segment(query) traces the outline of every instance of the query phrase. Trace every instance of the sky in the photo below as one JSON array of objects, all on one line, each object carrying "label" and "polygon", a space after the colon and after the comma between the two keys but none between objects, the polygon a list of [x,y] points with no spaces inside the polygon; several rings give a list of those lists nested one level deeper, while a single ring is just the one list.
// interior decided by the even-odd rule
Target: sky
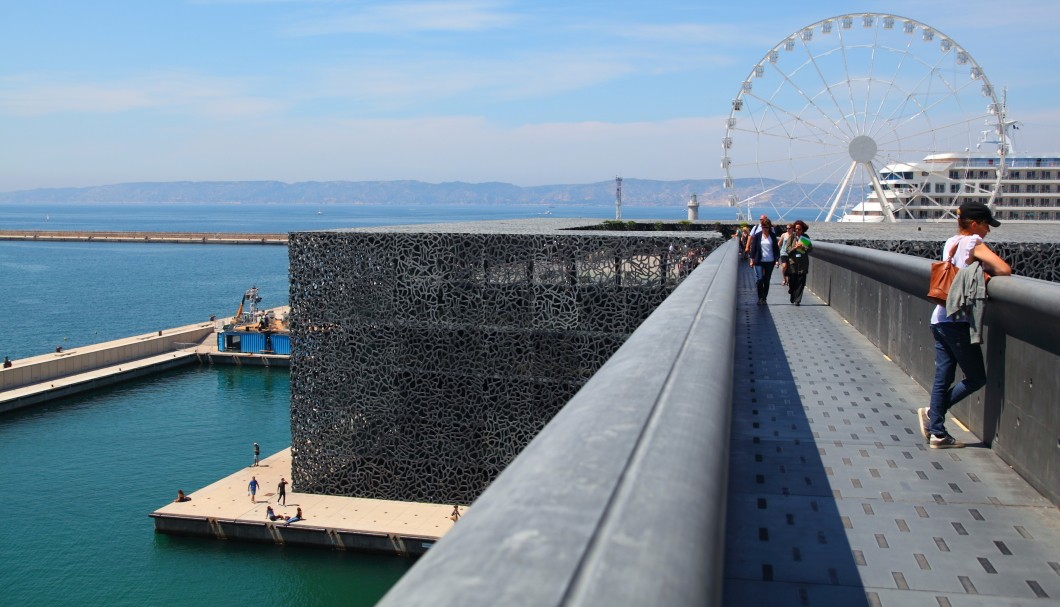
[{"label": "sky", "polygon": [[832,1],[598,0],[452,0],[430,1],[259,0],[0,0],[0,191],[152,181],[278,180],[287,182],[392,180],[506,182],[524,186],[605,181],[616,177],[665,180],[722,178],[720,145],[732,100],[756,63],[774,46],[813,22],[851,12],[884,11],[930,25],[968,50],[996,88],[1007,88],[1009,115],[1022,121],[1020,151],[1060,152],[1060,46],[1057,42],[1060,4],[1053,1],[889,0],[884,7]]}]

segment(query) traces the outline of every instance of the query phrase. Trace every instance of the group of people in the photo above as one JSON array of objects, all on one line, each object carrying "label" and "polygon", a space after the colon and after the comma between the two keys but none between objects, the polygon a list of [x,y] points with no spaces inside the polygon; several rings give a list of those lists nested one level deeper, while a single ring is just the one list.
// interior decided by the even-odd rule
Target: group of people
[{"label": "group of people", "polygon": [[[957,273],[945,305],[938,304],[931,313],[930,324],[935,347],[935,374],[928,407],[917,409],[918,423],[925,442],[933,449],[960,448],[966,446],[947,432],[945,425],[946,414],[953,406],[986,385],[986,373],[981,344],[981,333],[987,281],[990,277],[1011,275],[1012,268],[983,242],[992,229],[1001,225],[987,205],[975,200],[961,205],[957,211],[958,233],[947,240],[942,249],[941,260],[955,265]],[[783,233],[777,233],[767,215],[763,215],[754,230],[744,227],[739,235],[741,259],[747,259],[755,272],[759,304],[765,304],[774,267],[780,267],[784,277],[782,283],[788,286],[791,304],[800,305],[813,244],[806,235],[808,227],[801,219],[788,225]],[[955,384],[956,369],[961,368],[964,378]]]},{"label": "group of people", "polygon": [[776,229],[768,216],[763,214],[754,229],[745,226],[741,231],[740,238],[741,258],[748,260],[750,267],[755,271],[758,303],[763,306],[766,302],[774,268],[780,268],[782,275],[782,285],[788,287],[789,303],[800,306],[809,267],[809,255],[812,249],[812,240],[807,236],[808,226],[802,219],[788,224],[783,232]]},{"label": "group of people", "polygon": [[[286,487],[289,483],[282,476],[277,488],[277,503],[285,506],[286,496]],[[260,487],[260,483],[253,475],[248,485],[248,494],[252,502],[256,502],[256,493]]]}]

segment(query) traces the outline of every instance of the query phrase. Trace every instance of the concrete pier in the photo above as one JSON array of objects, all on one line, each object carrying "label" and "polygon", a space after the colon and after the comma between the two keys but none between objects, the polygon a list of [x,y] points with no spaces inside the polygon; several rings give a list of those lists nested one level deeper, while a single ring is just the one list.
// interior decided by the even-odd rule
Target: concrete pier
[{"label": "concrete pier", "polygon": [[[216,330],[227,320],[188,325],[62,351],[12,361],[12,367],[0,369],[0,413],[22,408],[189,364],[226,364],[289,367],[289,356],[285,355],[226,352],[217,351]],[[273,310],[280,316],[288,308],[284,306]]]},{"label": "concrete pier", "polygon": [[13,240],[43,242],[116,242],[190,244],[249,244],[286,245],[288,240],[287,234],[269,233],[209,233],[187,232],[127,232],[105,231],[51,231],[29,230],[0,230],[0,240]]},{"label": "concrete pier", "polygon": [[[156,532],[177,535],[186,535],[228,540],[237,540],[282,545],[289,544],[341,550],[415,556],[423,554],[455,524],[449,519],[453,506],[298,493],[288,485],[285,507],[278,504],[276,492],[280,478],[291,479],[291,454],[289,448],[261,461],[260,466],[244,468],[216,482],[189,494],[186,502],[167,504],[149,515],[154,519]],[[271,505],[277,514],[293,516],[300,506],[304,519],[286,526],[283,521],[266,521],[266,510]],[[261,485],[253,502],[248,494],[248,484],[253,476]],[[179,487],[173,487],[174,498]]]}]

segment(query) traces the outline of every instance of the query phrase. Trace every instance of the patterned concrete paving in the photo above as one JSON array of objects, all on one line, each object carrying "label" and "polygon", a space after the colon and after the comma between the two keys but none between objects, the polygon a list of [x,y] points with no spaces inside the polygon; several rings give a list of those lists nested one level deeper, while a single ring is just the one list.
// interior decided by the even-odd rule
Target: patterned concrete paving
[{"label": "patterned concrete paving", "polygon": [[767,305],[757,306],[753,274],[745,268],[740,274],[728,516],[725,603],[729,605],[923,605],[927,606],[1060,604],[1060,512],[968,432],[949,424],[954,435],[968,444],[966,449],[934,450],[927,447],[917,427],[915,409],[928,403],[928,394],[828,306],[807,292],[800,307],[788,304],[788,295],[775,274]]}]

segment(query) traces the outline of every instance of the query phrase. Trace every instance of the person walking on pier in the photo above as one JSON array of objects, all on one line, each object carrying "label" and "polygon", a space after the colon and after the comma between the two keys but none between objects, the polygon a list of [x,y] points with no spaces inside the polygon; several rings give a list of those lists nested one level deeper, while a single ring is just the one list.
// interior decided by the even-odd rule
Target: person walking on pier
[{"label": "person walking on pier", "polygon": [[252,467],[255,467],[259,465],[260,449],[259,445],[255,442],[253,445],[253,460]]},{"label": "person walking on pier", "polygon": [[793,223],[794,231],[787,245],[788,259],[788,287],[790,303],[800,307],[809,265],[809,254],[812,249],[812,242],[806,234],[808,227],[804,221],[798,219]]},{"label": "person walking on pier", "polygon": [[748,246],[749,262],[755,273],[758,298],[758,305],[765,304],[774,267],[779,263],[779,255],[778,240],[770,220],[763,214],[759,229],[751,235]]},{"label": "person walking on pier", "polygon": [[286,492],[286,487],[288,483],[283,476],[281,480],[278,485],[277,498],[277,503],[285,506]]},{"label": "person walking on pier", "polygon": [[[981,323],[981,309],[975,309],[984,299],[970,297],[970,306],[957,306],[950,304],[960,298],[951,295],[946,306],[936,305],[930,321],[935,344],[935,376],[931,392],[929,408],[918,408],[918,418],[924,438],[931,448],[961,448],[965,445],[948,434],[944,424],[946,413],[953,406],[986,384],[986,376],[978,325],[973,329],[972,323]],[[967,288],[979,290],[985,297],[985,282],[984,271],[996,276],[1011,275],[1011,267],[982,242],[992,227],[1001,226],[986,205],[979,202],[965,202],[958,210],[958,234],[948,239],[943,247],[942,260],[952,262],[959,270],[950,292]],[[955,372],[958,365],[965,378],[954,386]]]},{"label": "person walking on pier", "polygon": [[252,476],[252,478],[248,485],[248,491],[250,495],[252,502],[256,502],[256,494],[259,484],[255,477]]}]

